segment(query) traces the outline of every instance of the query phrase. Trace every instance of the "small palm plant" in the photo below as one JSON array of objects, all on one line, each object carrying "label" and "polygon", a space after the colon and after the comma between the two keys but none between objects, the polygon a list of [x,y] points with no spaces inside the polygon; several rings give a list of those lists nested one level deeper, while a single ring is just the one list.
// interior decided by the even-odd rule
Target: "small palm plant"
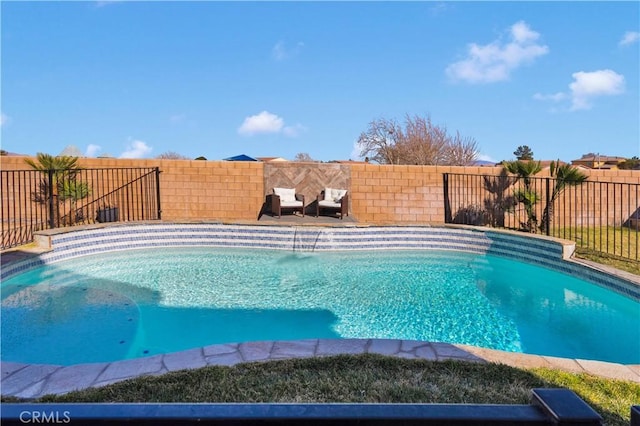
[{"label": "small palm plant", "polygon": [[521,227],[528,232],[536,232],[538,225],[537,217],[535,209],[535,205],[539,202],[540,198],[538,194],[532,187],[532,176],[538,173],[542,170],[540,162],[518,160],[518,161],[505,162],[503,166],[506,171],[512,174],[516,175],[516,181],[523,180],[523,187],[513,191],[514,198],[517,203],[523,204],[527,218],[527,222],[521,222]]},{"label": "small palm plant", "polygon": [[[33,201],[40,203],[48,203],[51,195],[57,199],[57,203],[64,202],[70,199],[71,205],[71,212],[68,220],[70,225],[76,221],[76,211],[77,201],[86,198],[92,193],[88,184],[77,179],[77,175],[82,168],[77,164],[78,158],[69,156],[54,156],[43,153],[37,153],[35,162],[31,159],[25,159],[25,161],[30,167],[47,175],[46,177],[41,180],[38,191],[33,193]],[[48,177],[51,173],[51,179]]]},{"label": "small palm plant", "polygon": [[552,178],[555,178],[555,184],[548,202],[544,210],[541,225],[541,230],[545,231],[550,228],[553,217],[555,201],[564,190],[569,186],[576,186],[582,184],[589,177],[576,168],[568,164],[560,164],[559,161],[550,163],[550,174]]},{"label": "small palm plant", "polygon": [[[52,182],[47,178],[43,178],[40,184],[39,191],[33,194],[34,201],[42,203],[48,201],[51,192],[56,196],[60,186],[64,181],[75,177],[80,168],[77,162],[77,157],[61,156],[55,157],[49,154],[41,153],[37,153],[35,161],[31,159],[25,159],[25,162],[33,169],[41,172],[44,174],[52,173]],[[50,189],[50,182],[52,184]]]}]

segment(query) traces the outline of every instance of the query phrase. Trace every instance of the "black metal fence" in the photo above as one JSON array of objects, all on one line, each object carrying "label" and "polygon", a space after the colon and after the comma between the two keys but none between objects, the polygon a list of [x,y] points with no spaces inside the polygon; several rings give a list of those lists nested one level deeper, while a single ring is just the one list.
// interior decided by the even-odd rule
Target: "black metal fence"
[{"label": "black metal fence", "polygon": [[0,171],[0,187],[1,191],[0,208],[1,215],[2,249],[13,247],[31,242],[36,231],[54,228],[102,222],[113,222],[161,219],[160,203],[159,168],[155,168],[132,168],[82,169],[72,172],[61,170],[16,170]]},{"label": "black metal fence", "polygon": [[444,174],[445,222],[462,224],[490,226],[543,234],[575,241],[577,247],[628,260],[640,261],[640,184],[587,181],[577,185],[562,185],[557,179],[533,177],[517,179],[504,173],[499,175]]}]

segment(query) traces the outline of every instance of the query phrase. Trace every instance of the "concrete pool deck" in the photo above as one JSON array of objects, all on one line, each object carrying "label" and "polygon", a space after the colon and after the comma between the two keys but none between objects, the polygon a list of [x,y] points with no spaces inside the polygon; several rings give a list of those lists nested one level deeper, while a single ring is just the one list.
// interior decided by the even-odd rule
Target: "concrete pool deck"
[{"label": "concrete pool deck", "polygon": [[596,361],[563,358],[507,352],[454,344],[388,339],[312,339],[288,341],[268,341],[213,345],[179,352],[114,362],[82,364],[69,366],[0,362],[2,395],[30,399],[50,394],[62,394],[77,390],[108,385],[132,378],[149,375],[157,376],[174,371],[212,366],[231,366],[245,362],[257,362],[347,354],[377,354],[410,359],[441,361],[449,359],[481,363],[493,362],[523,368],[545,367],[640,383],[640,365],[626,365]]}]

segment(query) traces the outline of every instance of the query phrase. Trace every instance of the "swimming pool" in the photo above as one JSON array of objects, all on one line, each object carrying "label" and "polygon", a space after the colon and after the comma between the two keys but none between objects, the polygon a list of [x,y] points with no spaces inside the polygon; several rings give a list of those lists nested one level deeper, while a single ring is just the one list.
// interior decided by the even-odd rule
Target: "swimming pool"
[{"label": "swimming pool", "polygon": [[428,250],[402,250],[301,252],[249,248],[181,247],[103,253],[61,261],[11,277],[2,283],[2,361],[71,365],[79,363],[127,359],[219,343],[259,340],[284,340],[339,337],[390,338],[467,344],[502,350],[634,364],[640,363],[640,343],[636,337],[640,306],[636,300],[557,271],[484,253]]}]

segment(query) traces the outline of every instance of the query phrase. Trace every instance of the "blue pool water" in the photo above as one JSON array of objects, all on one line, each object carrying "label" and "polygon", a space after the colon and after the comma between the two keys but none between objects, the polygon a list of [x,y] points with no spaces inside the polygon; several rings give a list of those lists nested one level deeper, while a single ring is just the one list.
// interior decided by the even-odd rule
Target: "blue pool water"
[{"label": "blue pool water", "polygon": [[456,252],[415,251],[391,251],[298,253],[269,250],[177,248],[120,252],[83,257],[50,265],[14,277],[2,283],[1,339],[3,361],[70,365],[79,363],[112,361],[183,350],[212,344],[258,340],[280,340],[318,338],[391,338],[458,343],[517,352],[625,363],[640,363],[640,340],[638,334],[640,303],[598,286],[548,269],[491,256]]}]

